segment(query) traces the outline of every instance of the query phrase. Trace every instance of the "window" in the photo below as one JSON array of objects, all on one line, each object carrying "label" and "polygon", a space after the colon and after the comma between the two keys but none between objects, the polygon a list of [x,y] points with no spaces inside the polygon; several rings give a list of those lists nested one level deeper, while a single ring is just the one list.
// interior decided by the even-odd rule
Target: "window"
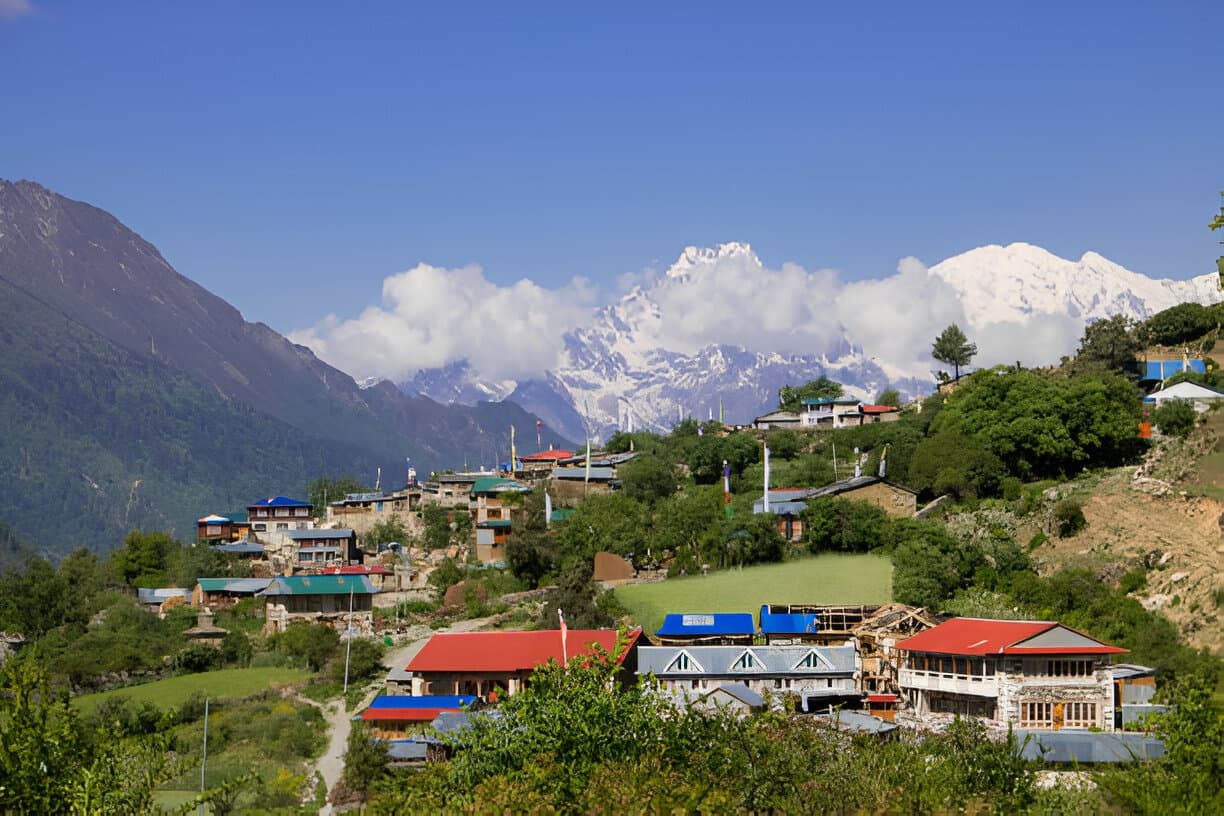
[{"label": "window", "polygon": [[699,688],[699,683],[700,681],[698,679],[694,678],[691,682],[691,686],[694,690],[695,689]]},{"label": "window", "polygon": [[1044,674],[1053,677],[1090,677],[1095,673],[1094,660],[1078,660],[1052,659],[1044,661]]},{"label": "window", "polygon": [[753,654],[749,651],[744,653],[739,659],[735,665],[735,668],[741,670],[757,668],[757,665]]},{"label": "window", "polygon": [[275,517],[288,517],[290,514],[288,508],[276,508],[275,513]]},{"label": "window", "polygon": [[1053,721],[1053,704],[1048,702],[1021,702],[1020,723],[1020,728],[1051,728]]},{"label": "window", "polygon": [[284,522],[280,522],[276,523],[276,530],[288,530],[288,523]]},{"label": "window", "polygon": [[821,668],[820,660],[815,652],[809,652],[795,668],[816,669]]},{"label": "window", "polygon": [[782,688],[782,678],[774,678],[774,688],[778,689]]},{"label": "window", "polygon": [[295,515],[298,517],[305,517],[309,515],[309,511],[308,508],[297,508],[295,511]]},{"label": "window", "polygon": [[1096,703],[1088,702],[1068,702],[1063,705],[1063,726],[1071,728],[1090,728],[1098,725]]},{"label": "window", "polygon": [[266,531],[266,524],[262,523],[257,523],[253,525],[253,529],[257,532],[262,532]]}]

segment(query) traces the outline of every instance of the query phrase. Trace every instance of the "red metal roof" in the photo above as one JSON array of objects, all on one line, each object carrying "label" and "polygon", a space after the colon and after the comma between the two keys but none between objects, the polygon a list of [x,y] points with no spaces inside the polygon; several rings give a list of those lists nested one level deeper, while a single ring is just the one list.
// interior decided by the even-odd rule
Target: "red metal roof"
[{"label": "red metal roof", "polygon": [[1027,648],[1015,645],[1057,627],[1069,629],[1056,622],[1042,621],[1012,621],[966,618],[953,618],[926,631],[898,643],[897,648],[913,652],[923,652],[954,655],[982,656],[992,654],[1124,654],[1126,650],[1096,641],[1097,646]]},{"label": "red metal roof", "polygon": [[877,413],[881,414],[900,410],[894,406],[880,405],[867,405],[865,404],[861,406],[861,411],[868,414]]},{"label": "red metal roof", "polygon": [[869,703],[894,703],[898,701],[898,695],[892,694],[873,694],[867,696],[866,699]]},{"label": "red metal roof", "polygon": [[[533,669],[552,660],[562,662],[561,635],[559,630],[451,633],[435,633],[405,669],[416,672],[444,671],[451,672],[509,672]],[[593,654],[592,644],[597,643],[609,652],[614,648],[617,636],[616,630],[571,630],[567,637],[567,654],[569,658]],[[618,659],[618,663],[636,642],[642,631],[638,629],[629,633],[629,643]]]},{"label": "red metal roof", "polygon": [[518,459],[523,462],[548,461],[568,459],[572,458],[575,454],[571,451],[559,450],[549,450],[522,456]]},{"label": "red metal roof", "polygon": [[368,708],[360,714],[363,721],[393,721],[432,722],[442,711],[461,711],[457,708],[421,709]]},{"label": "red metal roof", "polygon": [[326,567],[321,570],[321,574],[339,574],[348,575],[352,574],[369,575],[373,574],[376,575],[385,574],[386,570],[383,564],[378,564],[374,565],[343,565]]}]

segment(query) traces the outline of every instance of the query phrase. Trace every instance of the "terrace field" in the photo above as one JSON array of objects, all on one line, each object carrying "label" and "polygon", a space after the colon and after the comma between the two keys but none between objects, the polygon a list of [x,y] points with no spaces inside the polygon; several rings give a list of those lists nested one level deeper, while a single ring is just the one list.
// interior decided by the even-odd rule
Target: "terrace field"
[{"label": "terrace field", "polygon": [[764,603],[861,604],[884,603],[891,601],[892,564],[886,556],[854,554],[826,554],[778,564],[770,564],[672,579],[657,583],[624,585],[615,589],[615,596],[647,632],[657,631],[666,613],[737,612],[757,612]]},{"label": "terrace field", "polygon": [[304,682],[310,674],[303,670],[280,667],[258,667],[241,669],[228,669],[173,677],[163,680],[77,697],[72,701],[83,713],[90,713],[102,702],[109,698],[123,696],[138,704],[148,701],[162,709],[176,708],[195,693],[200,692],[213,699],[241,699],[272,687]]}]

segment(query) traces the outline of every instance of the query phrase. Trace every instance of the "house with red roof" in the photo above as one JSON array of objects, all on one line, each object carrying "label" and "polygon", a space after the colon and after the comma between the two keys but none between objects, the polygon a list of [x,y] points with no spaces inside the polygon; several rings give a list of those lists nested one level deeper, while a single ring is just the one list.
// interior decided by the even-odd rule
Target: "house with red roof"
[{"label": "house with red roof", "polygon": [[[414,695],[475,695],[486,700],[496,699],[496,690],[512,695],[521,690],[537,668],[548,663],[587,658],[595,655],[597,646],[610,655],[617,650],[617,630],[571,630],[563,638],[560,630],[502,631],[434,634],[407,666]],[[631,682],[636,671],[637,651],[641,630],[637,629],[628,633],[615,658],[625,682]]]},{"label": "house with red roof", "polygon": [[1114,690],[1110,664],[1112,656],[1127,652],[1056,622],[953,618],[896,644],[902,658],[897,681],[910,706],[918,716],[943,713],[987,718],[1034,730],[1087,729],[1114,730]]}]

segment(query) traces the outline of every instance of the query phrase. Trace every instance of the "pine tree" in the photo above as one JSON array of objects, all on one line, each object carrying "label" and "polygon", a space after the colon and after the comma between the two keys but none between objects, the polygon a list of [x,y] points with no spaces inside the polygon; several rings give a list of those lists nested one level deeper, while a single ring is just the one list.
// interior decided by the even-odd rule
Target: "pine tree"
[{"label": "pine tree", "polygon": [[944,330],[936,339],[933,345],[932,355],[937,361],[954,366],[954,380],[959,380],[959,367],[963,365],[967,366],[977,352],[976,344],[971,343],[957,324],[953,323]]}]

